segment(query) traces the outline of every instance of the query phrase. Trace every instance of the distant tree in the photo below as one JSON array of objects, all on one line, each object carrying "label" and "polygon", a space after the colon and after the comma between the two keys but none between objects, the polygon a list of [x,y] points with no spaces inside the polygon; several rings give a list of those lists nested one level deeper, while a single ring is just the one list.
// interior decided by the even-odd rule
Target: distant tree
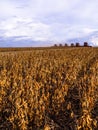
[{"label": "distant tree", "polygon": [[80,45],[80,43],[76,43],[76,47],[79,47]]},{"label": "distant tree", "polygon": [[90,46],[88,44],[88,42],[84,42],[84,47]]}]

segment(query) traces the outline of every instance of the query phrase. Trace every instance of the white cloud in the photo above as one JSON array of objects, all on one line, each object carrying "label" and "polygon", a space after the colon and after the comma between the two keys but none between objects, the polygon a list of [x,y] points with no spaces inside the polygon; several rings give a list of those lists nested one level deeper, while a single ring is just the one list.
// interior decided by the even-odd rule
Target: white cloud
[{"label": "white cloud", "polygon": [[40,22],[35,22],[31,19],[14,18],[13,18],[11,19],[10,19],[6,21],[2,21],[0,25],[2,30],[4,30],[5,31],[4,36],[5,37],[14,37],[21,36],[23,39],[23,36],[28,37],[34,40],[49,40],[51,36],[50,27],[49,25],[44,24]]},{"label": "white cloud", "polygon": [[91,42],[95,45],[93,46],[98,46],[98,37],[93,36],[91,39]]},{"label": "white cloud", "polygon": [[15,6],[11,0],[4,0],[0,1],[0,17],[1,19],[5,19],[10,17],[17,13],[15,7]]},{"label": "white cloud", "polygon": [[94,31],[95,31],[98,29],[88,28],[87,27],[78,25],[70,26],[70,24],[65,25],[64,23],[57,23],[59,22],[55,23],[47,24],[40,22],[37,21],[30,18],[12,17],[14,18],[9,19],[5,21],[3,21],[0,23],[1,29],[3,32],[3,37],[18,37],[17,40],[22,39],[28,39],[37,40],[35,41],[40,40],[44,41],[46,40],[57,41],[57,42],[66,40],[72,38],[76,38],[77,36],[77,38],[85,36],[93,32]]},{"label": "white cloud", "polygon": [[21,37],[16,40],[28,38],[35,40],[47,40],[58,41],[62,41],[66,40],[70,38],[82,37],[86,36],[95,31],[97,31],[98,21],[98,14],[97,16],[98,8],[98,1],[96,0],[95,1],[89,0],[62,0],[63,1],[57,0],[20,0],[3,0],[1,1],[0,2],[0,36],[7,37],[15,37],[19,36]]}]

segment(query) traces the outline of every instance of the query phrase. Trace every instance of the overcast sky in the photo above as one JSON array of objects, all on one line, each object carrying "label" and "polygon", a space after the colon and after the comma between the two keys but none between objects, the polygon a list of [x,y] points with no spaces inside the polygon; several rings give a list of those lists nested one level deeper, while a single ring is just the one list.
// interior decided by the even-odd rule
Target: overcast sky
[{"label": "overcast sky", "polygon": [[31,39],[37,41],[37,40],[46,41],[66,41],[67,39],[74,38],[78,38],[86,36],[90,35],[89,34],[98,30],[98,0],[0,0],[0,37],[6,38],[11,37],[15,37],[20,36],[17,38],[24,39]]}]

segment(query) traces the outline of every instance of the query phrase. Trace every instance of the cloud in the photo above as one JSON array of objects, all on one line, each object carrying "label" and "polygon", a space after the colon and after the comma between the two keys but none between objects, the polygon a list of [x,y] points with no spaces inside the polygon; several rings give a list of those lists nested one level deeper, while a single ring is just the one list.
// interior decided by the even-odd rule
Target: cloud
[{"label": "cloud", "polygon": [[94,1],[90,0],[63,0],[62,1],[58,0],[20,0],[2,0],[4,1],[0,1],[0,36],[5,37],[18,37],[17,40],[22,39],[28,39],[46,41],[44,40],[58,41],[56,42],[65,41],[71,38],[75,38],[87,36],[91,33],[98,30],[97,28],[98,24],[98,14],[97,16],[98,8],[98,4],[97,0]]},{"label": "cloud", "polygon": [[94,46],[98,46],[98,35],[97,37],[93,36],[91,39],[91,42],[94,43]]},{"label": "cloud", "polygon": [[50,26],[42,23],[40,22],[35,22],[31,19],[14,18],[11,19],[6,20],[8,21],[2,21],[0,25],[1,26],[1,30],[5,32],[4,35],[4,37],[14,37],[21,36],[20,39],[21,39],[22,36],[22,38],[23,40],[23,36],[27,38],[31,38],[33,40],[49,40],[50,36],[51,38]]},{"label": "cloud", "polygon": [[[3,33],[3,38],[4,36],[5,38],[12,37],[17,37],[17,40],[26,39],[31,39],[37,41],[37,40],[46,41],[55,41],[53,42],[66,41],[68,39],[72,38],[76,38],[77,36],[77,38],[85,36],[93,32],[93,31],[97,31],[97,29],[90,28],[86,28],[88,27],[78,25],[70,26],[70,24],[65,25],[64,23],[57,23],[59,22],[55,23],[56,22],[49,24],[45,23],[34,20],[30,18],[12,17],[14,18],[9,19],[5,21],[2,21],[0,24],[1,28],[1,32],[4,32]],[[1,33],[0,34],[2,34],[2,33]]]}]

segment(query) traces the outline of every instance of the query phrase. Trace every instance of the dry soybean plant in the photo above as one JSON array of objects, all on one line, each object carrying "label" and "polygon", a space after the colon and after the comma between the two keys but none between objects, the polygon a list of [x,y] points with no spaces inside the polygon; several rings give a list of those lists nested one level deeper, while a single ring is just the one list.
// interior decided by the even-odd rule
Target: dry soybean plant
[{"label": "dry soybean plant", "polygon": [[4,50],[0,52],[0,130],[97,130],[98,128],[98,48],[88,48],[90,47],[85,48],[79,47],[81,48],[73,48],[47,49],[49,48],[43,49],[26,49],[23,50],[18,48],[18,52],[15,48],[13,50],[9,49],[8,51]]}]

